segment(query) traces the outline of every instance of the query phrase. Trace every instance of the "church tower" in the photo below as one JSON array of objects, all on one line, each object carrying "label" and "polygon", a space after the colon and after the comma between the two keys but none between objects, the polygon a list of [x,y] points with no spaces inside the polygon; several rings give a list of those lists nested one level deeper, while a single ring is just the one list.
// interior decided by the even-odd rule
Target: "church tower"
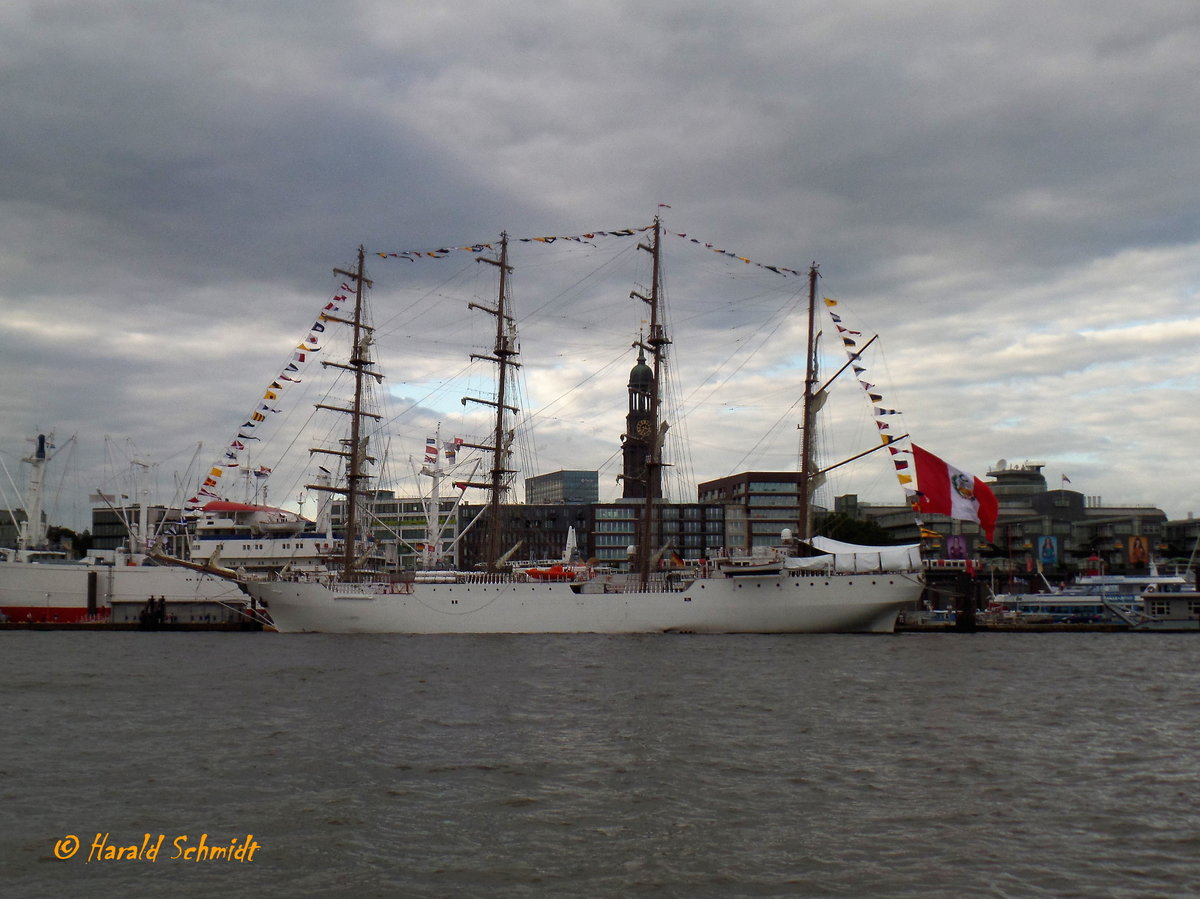
[{"label": "church tower", "polygon": [[661,470],[658,466],[651,467],[647,465],[652,453],[654,434],[654,371],[646,362],[645,351],[640,345],[637,364],[632,368],[628,383],[628,411],[626,421],[626,432],[623,436],[623,498],[644,498],[649,494],[653,498],[661,498]]}]

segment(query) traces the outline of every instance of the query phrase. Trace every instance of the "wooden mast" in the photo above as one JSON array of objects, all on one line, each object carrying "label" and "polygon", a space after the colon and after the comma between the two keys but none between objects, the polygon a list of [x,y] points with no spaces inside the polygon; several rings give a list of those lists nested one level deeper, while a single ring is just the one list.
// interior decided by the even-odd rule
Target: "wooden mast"
[{"label": "wooden mast", "polygon": [[476,260],[497,266],[499,270],[499,284],[497,304],[495,308],[469,303],[469,308],[486,312],[496,317],[496,333],[493,355],[471,354],[471,358],[492,361],[498,364],[497,399],[493,401],[466,396],[461,400],[464,405],[469,401],[495,407],[495,422],[492,446],[463,443],[467,447],[491,451],[493,460],[490,480],[484,483],[466,482],[465,486],[482,487],[490,491],[487,549],[487,564],[489,572],[498,570],[501,553],[502,523],[500,511],[503,495],[507,488],[505,477],[514,471],[508,467],[507,459],[511,450],[512,434],[506,427],[505,411],[517,414],[518,408],[507,403],[510,370],[521,366],[512,357],[519,354],[515,332],[515,325],[508,308],[508,278],[513,268],[508,263],[508,237],[506,232],[501,234],[499,259],[478,256]]},{"label": "wooden mast", "polygon": [[357,254],[357,265],[354,271],[335,268],[333,273],[352,279],[355,285],[355,309],[353,319],[349,320],[326,314],[324,320],[352,325],[352,352],[347,364],[323,361],[322,366],[339,368],[353,372],[355,382],[353,402],[350,408],[317,403],[317,407],[345,413],[351,416],[351,433],[344,450],[312,448],[309,453],[322,453],[342,457],[347,462],[346,487],[310,483],[307,488],[343,494],[346,498],[342,561],[342,581],[354,580],[359,525],[358,507],[362,481],[371,476],[364,471],[366,463],[373,460],[367,453],[367,438],[362,435],[362,418],[367,417],[379,420],[381,416],[364,410],[364,383],[367,376],[382,380],[382,375],[369,369],[373,362],[369,354],[373,328],[364,322],[364,287],[371,287],[373,282],[365,277],[365,249],[360,245]]},{"label": "wooden mast", "polygon": [[660,422],[661,406],[661,387],[664,347],[671,343],[660,320],[662,296],[661,250],[661,219],[655,215],[651,245],[639,243],[638,248],[652,254],[652,282],[649,296],[634,291],[629,295],[650,305],[650,323],[648,336],[644,342],[639,341],[637,345],[651,353],[653,358],[653,375],[649,407],[651,428],[645,470],[645,494],[636,550],[642,589],[646,589],[650,576],[653,545],[654,502],[662,499],[662,468],[661,453],[667,425]]},{"label": "wooden mast", "polygon": [[813,441],[817,408],[817,393],[818,367],[815,324],[816,286],[819,275],[818,265],[814,262],[810,268],[809,277],[806,365],[804,388],[802,399],[802,424],[801,453],[798,488],[800,539],[806,540],[812,537],[812,488],[814,477]]},{"label": "wooden mast", "polygon": [[363,374],[362,370],[364,353],[362,323],[363,279],[365,264],[365,249],[360,245],[358,250],[357,269],[355,280],[355,309],[353,321],[352,355],[348,363],[354,367],[355,387],[351,420],[350,455],[347,477],[348,496],[345,523],[345,542],[343,558],[343,578],[349,580],[355,568],[358,525],[357,514],[360,483],[364,476],[362,469],[364,452],[361,430]]},{"label": "wooden mast", "polygon": [[830,385],[848,369],[855,365],[862,353],[879,339],[877,334],[851,352],[849,360],[819,386],[818,333],[816,327],[816,284],[820,276],[819,267],[814,261],[809,272],[809,282],[806,371],[802,401],[801,452],[798,488],[800,539],[806,540],[816,536],[813,521],[813,495],[824,482],[828,472],[881,450],[897,440],[905,439],[909,435],[885,436],[881,444],[824,467],[819,467],[815,455],[815,442],[818,415],[823,405]]}]

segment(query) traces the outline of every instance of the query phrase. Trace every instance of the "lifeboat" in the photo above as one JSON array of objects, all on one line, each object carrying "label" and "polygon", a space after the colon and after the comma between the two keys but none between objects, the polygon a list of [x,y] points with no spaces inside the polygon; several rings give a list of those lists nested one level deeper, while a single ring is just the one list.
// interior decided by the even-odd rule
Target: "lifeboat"
[{"label": "lifeboat", "polygon": [[531,568],[526,571],[527,576],[532,579],[548,581],[572,581],[575,577],[575,573],[559,564],[543,569]]}]

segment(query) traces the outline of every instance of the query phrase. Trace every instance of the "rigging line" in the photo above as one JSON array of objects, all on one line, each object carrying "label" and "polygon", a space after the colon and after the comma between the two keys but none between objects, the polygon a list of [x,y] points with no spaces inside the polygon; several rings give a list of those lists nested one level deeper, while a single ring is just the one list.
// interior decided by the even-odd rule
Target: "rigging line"
[{"label": "rigging line", "polygon": [[[697,297],[688,314],[681,319],[677,319],[676,323],[685,322],[729,312],[738,316],[742,321],[746,320],[746,310],[767,306],[766,300],[782,296],[788,301],[794,302],[799,294],[792,289],[783,294],[779,289],[772,289],[740,294],[711,302],[706,302],[704,298]],[[775,308],[772,303],[769,309]]]},{"label": "rigging line", "polygon": [[[787,305],[782,305],[773,313],[772,318],[779,317],[774,326],[768,332],[758,331],[759,339],[756,345],[734,369],[729,372],[719,383],[713,384],[705,398],[696,400],[694,405],[698,405],[708,402],[715,392],[728,384],[761,350],[764,346],[788,320],[786,313]],[[690,404],[692,399],[708,382],[715,375],[743,348],[735,348],[725,360],[703,381],[690,392],[684,403]],[[789,303],[794,299],[793,295],[787,298]],[[688,408],[695,407],[689,404]]]},{"label": "rigging line", "polygon": [[[279,456],[279,461],[293,453],[296,445],[307,431],[313,420],[320,410],[313,406],[301,427],[292,430],[293,436]],[[307,466],[302,464],[300,474],[292,478],[290,482],[283,488],[285,492],[290,492],[299,486],[299,481],[304,480],[303,471]],[[273,468],[278,467],[279,462],[275,461]]]},{"label": "rigging line", "polygon": [[430,296],[440,293],[446,286],[460,278],[466,273],[475,271],[474,258],[471,258],[470,262],[450,274],[444,279],[432,285],[416,296],[408,305],[401,308],[385,319],[377,327],[377,331],[383,331],[390,334],[395,332],[384,330],[390,327],[400,318],[417,306],[428,307],[428,300]]},{"label": "rigging line", "polygon": [[619,355],[572,386],[568,388],[558,396],[536,410],[532,410],[527,414],[531,418],[545,418],[547,411],[589,382],[607,371],[614,366],[630,353],[632,349],[625,349]]},{"label": "rigging line", "polygon": [[[301,387],[278,388],[287,398],[287,410],[270,430],[269,439],[273,439],[276,434],[281,430],[281,423],[292,421],[297,405],[291,403],[292,398],[297,398],[304,402],[307,397],[311,395],[314,383],[313,379],[307,377],[302,380],[308,382],[307,386]],[[293,429],[293,438],[276,458],[283,459],[290,451],[302,435],[301,431]],[[283,365],[290,364],[292,357],[289,353],[288,360],[277,368],[281,373],[288,371]],[[327,398],[329,392],[336,383],[336,379],[327,389],[322,398]],[[218,449],[222,452],[226,452],[231,444],[227,442]],[[312,419],[312,413],[316,410],[311,410],[309,415],[305,422],[306,427]],[[295,380],[296,384],[301,384],[301,380]],[[260,398],[257,402],[261,403],[264,399]],[[235,432],[241,431],[239,427]]]},{"label": "rigging line", "polygon": [[674,366],[675,358],[674,345],[668,345],[664,361],[664,379],[668,411],[673,412],[672,431],[668,432],[673,457],[676,461],[667,468],[668,477],[681,501],[688,502],[696,482],[687,415],[680,400],[677,379],[670,376]]},{"label": "rigging line", "polygon": [[533,308],[518,320],[522,325],[533,316],[570,293],[574,292],[583,284],[597,277],[601,271],[613,264],[619,259],[631,252],[636,251],[636,247],[624,246],[620,253],[614,255],[593,270],[580,277],[577,281],[565,287],[540,305]]},{"label": "rigging line", "polygon": [[[669,417],[672,430],[667,433],[675,462],[663,469],[663,497],[669,499],[674,491],[678,501],[688,501],[688,476],[692,474],[694,483],[693,462],[687,437],[687,413],[684,405],[680,400],[678,380],[674,373],[676,369],[676,345],[672,342],[666,345],[663,353],[661,379],[665,404],[665,410]],[[667,254],[663,252],[659,265],[662,326],[670,332],[675,332],[676,322],[667,269]]]},{"label": "rigging line", "polygon": [[6,501],[4,491],[0,489],[0,500],[5,500],[7,508],[4,511],[12,521],[13,526],[17,526],[17,522],[12,510],[19,508],[22,503],[21,497],[23,492],[18,489],[16,484],[3,458],[6,453],[0,453],[0,466],[8,482],[14,491],[15,501]]},{"label": "rigging line", "polygon": [[[886,378],[872,377],[872,381],[877,380],[885,381],[887,388],[886,392],[889,397],[888,405],[903,410],[907,405],[891,373],[887,354],[881,338],[872,345],[876,352],[871,361],[870,372],[874,372],[876,359]],[[873,408],[874,404],[864,390],[864,397],[869,405]],[[894,401],[889,398],[894,395],[898,398]]]},{"label": "rigging line", "polygon": [[610,469],[614,462],[622,454],[622,448],[618,447],[610,455],[597,469],[598,478],[602,472]]},{"label": "rigging line", "polygon": [[[398,330],[397,320],[416,307],[431,307],[427,300],[436,295],[443,299],[452,299],[449,294],[443,293],[446,286],[455,281],[468,271],[475,271],[478,266],[473,266],[474,258],[471,264],[466,265],[419,295],[411,302],[390,316],[380,327],[380,333],[391,335],[397,334]],[[522,322],[537,312],[559,300],[564,295],[596,275],[600,271],[613,262],[614,257],[582,277],[578,281],[546,301],[532,311],[515,320]],[[421,341],[437,343],[441,341],[433,341],[425,336]],[[625,247],[621,253],[628,252],[629,248]]]},{"label": "rigging line", "polygon": [[[532,414],[527,410],[512,423],[513,442],[517,443],[524,472],[536,472],[540,470],[540,462],[535,441],[535,432],[532,426]],[[513,402],[518,408],[522,408],[530,395],[524,367],[518,370],[513,383],[514,393]],[[509,487],[514,490],[518,472],[513,472],[509,478]],[[513,450],[510,444],[510,457]],[[516,439],[519,433],[521,440]]]},{"label": "rigging line", "polygon": [[474,366],[474,362],[469,361],[450,377],[443,379],[426,393],[387,417],[380,425],[381,432],[396,425],[405,416],[421,408],[428,399],[443,391],[447,382],[459,379]]},{"label": "rigging line", "polygon": [[[311,374],[303,379],[304,386],[293,387],[289,386],[286,391],[281,393],[286,399],[285,405],[286,410],[279,419],[274,419],[277,423],[271,430],[272,435],[282,430],[284,425],[292,421],[297,409],[309,402],[315,391],[318,399],[327,402],[333,400],[332,393],[341,381],[340,375],[330,377],[323,374],[322,367],[319,363],[311,367]],[[289,450],[301,437],[299,430],[293,428],[294,437],[288,445]],[[315,408],[309,405],[309,414],[304,421],[305,426],[311,421]],[[323,389],[318,389],[322,383],[326,384]]]},{"label": "rigging line", "polygon": [[[767,320],[767,324],[778,318],[775,324],[768,332],[756,328],[757,346],[748,353],[743,361],[709,390],[709,396],[724,386],[756,356],[766,342],[770,340],[787,321],[787,311],[794,299],[794,294],[788,294],[780,306],[776,308]],[[739,352],[743,352],[745,346],[736,346],[720,365],[714,367],[705,378],[690,391],[684,402],[691,403],[692,398],[722,370]],[[709,401],[707,399],[695,401],[696,405]]]},{"label": "rigging line", "polygon": [[[339,401],[341,394],[339,387],[348,381],[352,381],[353,376],[349,372],[339,371],[332,377],[331,383],[320,395],[321,400],[332,404]],[[329,426],[323,430],[323,439],[329,442],[342,439],[333,435],[341,432],[341,428],[336,424],[337,419],[331,416]],[[314,405],[305,424],[312,422],[320,411]],[[374,397],[374,386],[369,384],[364,387]],[[378,405],[377,401],[372,399],[373,405]],[[297,441],[301,438],[297,437]]]},{"label": "rigging line", "polygon": [[52,494],[49,505],[51,509],[58,509],[68,473],[72,469],[75,446],[75,434],[54,453],[56,458],[63,448],[67,450],[67,456],[63,464],[58,466],[59,474],[57,485]]},{"label": "rigging line", "polygon": [[762,443],[772,436],[780,426],[782,422],[802,401],[802,397],[796,399],[784,412],[776,422],[768,429],[730,470],[730,474],[740,470],[750,456],[754,454]]}]

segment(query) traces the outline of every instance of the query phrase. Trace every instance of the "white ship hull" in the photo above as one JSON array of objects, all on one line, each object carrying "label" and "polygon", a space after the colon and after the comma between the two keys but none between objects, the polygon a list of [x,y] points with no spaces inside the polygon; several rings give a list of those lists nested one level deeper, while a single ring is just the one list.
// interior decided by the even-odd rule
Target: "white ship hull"
[{"label": "white ship hull", "polygon": [[603,590],[603,584],[536,583],[507,580],[496,583],[448,583],[325,585],[320,583],[279,581],[246,583],[251,596],[267,605],[277,629],[283,632],[446,634],[537,633],[749,633],[892,632],[899,609],[918,599],[923,585],[915,574],[886,573],[865,575],[822,574],[818,576],[769,575],[696,579],[684,590],[657,592],[585,592]]},{"label": "white ship hull", "polygon": [[245,597],[236,583],[180,568],[165,567],[75,563],[37,563],[0,561],[0,613],[10,621],[65,622],[105,619],[110,618],[113,601],[145,603],[150,597],[163,597],[168,603],[192,601],[244,601]]}]

